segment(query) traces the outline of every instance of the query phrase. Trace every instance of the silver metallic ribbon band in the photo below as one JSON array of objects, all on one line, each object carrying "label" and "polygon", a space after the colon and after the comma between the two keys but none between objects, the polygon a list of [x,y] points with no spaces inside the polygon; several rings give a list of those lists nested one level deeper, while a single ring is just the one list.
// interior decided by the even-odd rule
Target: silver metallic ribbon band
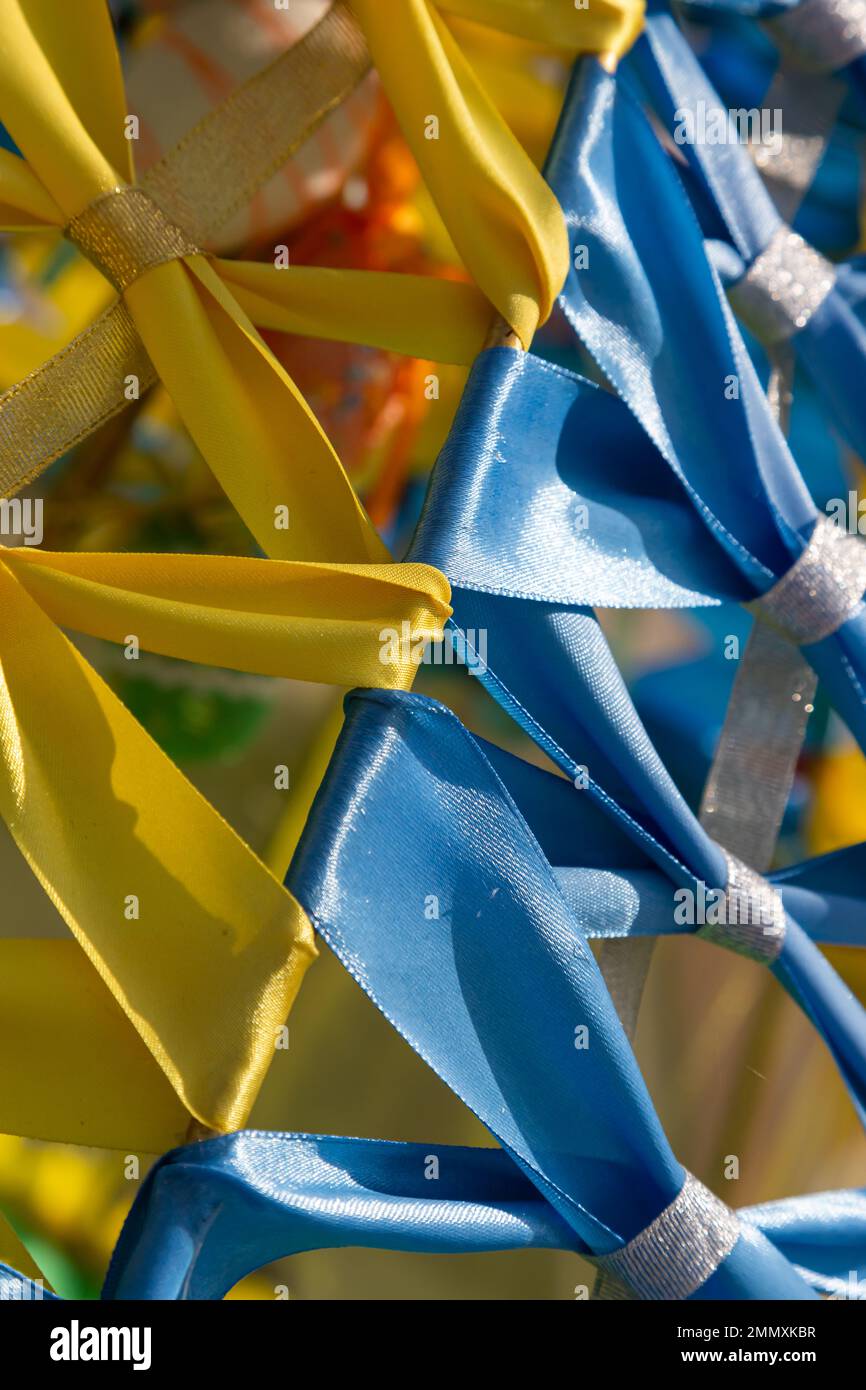
[{"label": "silver metallic ribbon band", "polygon": [[848,89],[846,80],[822,74],[807,73],[783,64],[776,72],[762,102],[762,109],[781,113],[781,122],[777,124],[771,142],[752,141],[748,149],[761,173],[781,218],[788,224],[793,222],[803,198],[810,188],[822,159]]},{"label": "silver metallic ribbon band", "polygon": [[819,513],[810,541],[794,565],[768,592],[748,606],[757,618],[737,673],[719,743],[704,792],[700,819],[713,838],[733,855],[760,871],[769,867],[790,790],[817,683],[815,675],[798,649],[831,635],[860,608],[866,588],[866,545]]},{"label": "silver metallic ribbon band", "polygon": [[729,288],[729,297],[736,313],[763,343],[774,343],[786,340],[804,328],[834,286],[836,275],[834,266],[788,227],[781,224],[765,248],[738,282]]},{"label": "silver metallic ribbon band", "polygon": [[741,1233],[740,1221],[730,1209],[691,1174],[687,1173],[684,1185],[677,1197],[648,1227],[621,1249],[593,1261],[601,1272],[603,1296],[635,1297],[644,1300],[681,1300],[687,1298],[701,1287],[733,1250]]},{"label": "silver metallic ribbon band", "polygon": [[760,621],[755,623],[739,664],[715,758],[707,778],[699,819],[713,838],[735,856],[762,872],[770,866],[793,779],[817,684],[816,677],[796,647]]},{"label": "silver metallic ribbon band", "polygon": [[831,72],[844,68],[866,52],[866,0],[805,0],[801,4],[766,22],[767,31],[792,61],[811,71]]},{"label": "silver metallic ribbon band", "polygon": [[834,632],[858,610],[866,590],[866,544],[857,536],[850,535],[825,515],[819,514],[809,542],[790,570],[767,592],[746,606],[794,645],[808,645],[819,642]]},{"label": "silver metallic ribbon band", "polygon": [[760,874],[725,849],[728,874],[722,922],[703,925],[696,934],[700,937],[764,964],[771,964],[781,952],[785,934],[785,913],[779,893]]}]

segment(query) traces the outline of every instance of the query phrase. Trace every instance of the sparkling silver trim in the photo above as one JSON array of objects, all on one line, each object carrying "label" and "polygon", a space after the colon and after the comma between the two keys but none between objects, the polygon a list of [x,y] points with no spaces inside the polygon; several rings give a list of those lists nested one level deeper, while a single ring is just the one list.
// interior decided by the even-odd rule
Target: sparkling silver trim
[{"label": "sparkling silver trim", "polygon": [[766,29],[790,60],[800,66],[812,71],[831,72],[844,68],[866,52],[866,0],[804,0],[801,4],[767,22]]},{"label": "sparkling silver trim", "polygon": [[787,340],[804,327],[835,285],[835,267],[788,227],[782,224],[776,231],[765,249],[753,262],[744,276],[729,289],[729,296],[736,313],[762,342],[769,344]]},{"label": "sparkling silver trim", "polygon": [[723,849],[727,863],[728,875],[724,907],[724,922],[703,925],[696,934],[702,938],[764,964],[771,964],[778,956],[783,946],[785,934],[785,914],[780,895],[762,876],[729,852]]},{"label": "sparkling silver trim", "polygon": [[850,535],[823,513],[819,513],[810,541],[789,571],[767,592],[746,606],[756,615],[796,645],[813,644],[832,634],[858,610],[866,590],[866,544],[857,536]]},{"label": "sparkling silver trim", "polygon": [[685,1300],[704,1284],[734,1248],[741,1231],[740,1223],[734,1212],[688,1172],[684,1185],[677,1197],[648,1227],[620,1250],[593,1260],[604,1275],[627,1288],[640,1300]]}]

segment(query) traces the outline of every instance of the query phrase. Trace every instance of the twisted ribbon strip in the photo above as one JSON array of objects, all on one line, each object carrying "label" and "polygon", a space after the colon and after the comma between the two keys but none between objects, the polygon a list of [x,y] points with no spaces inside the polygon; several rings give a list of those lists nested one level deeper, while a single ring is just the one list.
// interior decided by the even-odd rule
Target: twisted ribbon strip
[{"label": "twisted ribbon strip", "polygon": [[[217,223],[366,71],[368,60],[355,21],[338,5],[299,48],[231,98],[138,186],[134,181],[118,60],[106,7],[95,0],[47,16],[38,0],[0,0],[0,114],[25,158],[1,152],[0,202],[18,224],[62,227],[123,295],[121,302],[56,358],[0,400],[0,476],[13,489],[111,412],[129,356],[148,378],[157,371],[204,456],[266,552],[306,563],[279,577],[277,614],[288,582],[312,580],[301,609],[313,622],[299,637],[296,675],[410,683],[410,669],[384,673],[366,627],[411,623],[414,631],[435,636],[448,612],[443,577],[414,567],[387,574],[375,563],[388,557],[316,421],[225,285],[268,303],[269,323],[305,331],[322,320],[335,335],[343,310],[354,323],[376,301],[383,342],[400,347],[425,329],[400,327],[411,288],[409,277],[307,271],[291,276],[288,305],[262,293],[278,273],[273,267],[223,266],[200,255],[201,230]],[[271,1045],[268,1023],[283,1018],[299,978],[278,920],[296,907],[189,787],[39,611],[46,595],[74,626],[77,609],[65,589],[94,601],[82,624],[104,622],[115,641],[114,600],[90,588],[93,576],[72,573],[59,596],[57,573],[84,561],[54,557],[52,570],[26,553],[0,565],[0,579],[23,622],[3,642],[7,703],[2,745],[7,768],[4,812],[28,860],[188,1110],[204,1125],[221,1129],[240,1122],[259,1084]],[[131,1121],[108,1039],[119,1020],[64,942],[10,944],[16,968],[4,978],[16,997],[30,999],[30,1028],[41,996],[69,994],[75,1018],[69,1050],[118,1102],[94,1107],[93,1097],[72,1089],[46,1113],[44,1092],[7,1079],[9,1129],[125,1144],[158,1149],[177,1131],[178,1102],[133,1039],[126,1047],[127,1072],[141,1081],[139,1118]],[[491,257],[499,237],[488,229],[466,260],[503,283],[524,284],[529,239],[543,305],[550,303],[565,244],[555,200],[494,110],[436,17],[413,4],[412,23],[422,25],[419,69],[435,68],[433,82],[460,137],[451,146],[458,164],[484,135],[487,164],[468,182],[469,201],[514,219],[515,237]],[[226,1013],[190,1021],[185,1007],[167,1008],[155,987],[163,948],[175,959],[177,921],[192,962],[207,957],[213,989],[194,984],[203,1011],[212,995],[223,1000]],[[438,325],[428,341],[460,356],[474,353],[490,319],[486,300],[472,286],[425,283],[417,303],[455,311],[457,349]],[[211,661],[212,649],[178,620],[177,602],[150,573],[165,606],[154,623],[146,595],[125,594],[143,645]],[[254,125],[312,52],[323,58],[324,88],[313,101],[291,101],[289,127],[273,150],[246,163],[244,153],[263,133]],[[80,738],[56,765],[42,766],[46,729],[31,739],[20,709],[46,721],[45,657],[64,675],[65,717],[74,715]],[[218,604],[240,654],[220,650],[221,663],[289,674],[294,660],[287,646],[263,668],[261,642],[233,612],[237,596],[222,588]],[[82,877],[80,844],[70,844],[64,825],[88,826],[88,853],[100,852],[117,799],[133,808],[133,826],[121,828],[110,875]],[[134,944],[118,941],[115,915],[128,892],[147,898],[162,922],[159,941],[141,930]],[[604,5],[591,20],[553,28],[574,41],[621,29],[621,7]],[[211,222],[194,211],[219,182],[214,173],[228,175]],[[205,560],[184,577],[194,593],[207,595]],[[231,961],[240,1001],[222,988],[220,973]],[[289,507],[290,530],[275,530],[275,511]],[[27,621],[41,636],[35,647],[22,645]],[[100,559],[104,574],[136,561]],[[337,560],[351,585],[337,584],[329,560]],[[44,1048],[22,1049],[38,1071]],[[324,298],[336,288],[346,291],[347,306]],[[296,455],[287,467],[285,437],[290,437]],[[301,916],[292,927],[301,943],[306,929]],[[170,977],[188,979],[178,957]],[[527,19],[506,6],[509,24]],[[328,658],[331,639],[344,650]]]},{"label": "twisted ribbon strip", "polygon": [[[761,869],[769,863],[785,807],[816,686],[813,650],[826,679],[829,649],[818,646],[837,633],[840,651],[830,658],[837,705],[863,742],[862,686],[856,673],[861,662],[859,630],[866,577],[866,550],[858,540],[835,531],[825,517],[805,517],[801,504],[793,501],[793,470],[790,457],[773,458],[774,451],[761,445],[757,455],[770,505],[781,511],[790,568],[752,609],[763,622],[755,627],[739,669],[717,755],[704,793],[702,816],[720,841]],[[859,425],[866,341],[845,298],[846,279],[781,222],[749,159],[734,145],[720,160],[717,149],[694,144],[684,150],[711,203],[746,266],[740,278],[717,256],[726,280],[734,280],[730,299],[749,325],[769,345],[790,340],[813,375],[837,422],[855,447],[863,447]],[[676,109],[694,109],[696,102],[715,108],[720,102],[669,15],[653,15],[633,64],[662,119],[668,122]],[[789,536],[798,529],[810,538],[799,558]],[[752,790],[757,775],[764,782],[760,805]],[[800,611],[786,615],[779,610],[786,599]]]},{"label": "twisted ribbon strip", "polygon": [[[861,404],[866,383],[866,331],[861,321],[862,288],[858,259],[834,267],[783,222],[754,164],[731,128],[725,146],[695,141],[680,146],[698,190],[712,217],[711,237],[716,238],[722,226],[725,242],[711,241],[709,249],[738,313],[768,346],[786,339],[811,379],[834,424],[861,457],[866,457],[866,441]],[[630,76],[636,77],[662,123],[673,132],[679,111],[725,109],[665,5],[659,4],[626,64]],[[792,20],[805,7],[799,6],[786,13]]]},{"label": "twisted ribbon strip", "polygon": [[[0,812],[33,872],[72,931],[75,940],[0,939],[0,1048],[18,1061],[0,1076],[0,1125],[6,1132],[154,1152],[182,1137],[190,1114],[210,1129],[227,1130],[243,1122],[273,1054],[274,1041],[314,952],[310,928],[299,905],[156,745],[63,634],[60,626],[123,644],[133,631],[142,649],[242,671],[351,685],[360,678],[378,684],[411,685],[417,656],[382,651],[380,629],[409,622],[415,632],[435,637],[449,611],[447,583],[435,572],[418,567],[293,564],[212,556],[53,554],[24,549],[0,551],[0,663]],[[138,915],[127,921],[128,895],[135,895]]]}]

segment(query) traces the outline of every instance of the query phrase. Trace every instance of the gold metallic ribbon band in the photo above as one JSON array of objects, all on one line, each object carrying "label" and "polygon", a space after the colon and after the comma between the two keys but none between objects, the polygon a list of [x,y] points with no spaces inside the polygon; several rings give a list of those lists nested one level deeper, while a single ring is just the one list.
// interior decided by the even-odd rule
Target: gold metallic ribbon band
[{"label": "gold metallic ribbon band", "polygon": [[632,1298],[657,1301],[686,1299],[699,1289],[731,1253],[741,1234],[740,1220],[725,1204],[687,1171],[683,1187],[672,1203],[644,1230],[620,1250],[592,1260],[602,1274],[594,1296],[609,1298]]},{"label": "gold metallic ribbon band", "polygon": [[771,589],[747,606],[763,621],[769,624],[790,642],[799,645],[816,644],[836,631],[860,608],[866,588],[866,544],[857,536],[850,535],[825,515],[819,513],[810,540],[795,563]]},{"label": "gold metallic ribbon band", "polygon": [[729,297],[736,313],[761,341],[767,344],[783,342],[803,329],[835,285],[835,267],[784,224],[777,229],[764,251],[757,257],[741,279],[728,289]]},{"label": "gold metallic ribbon band", "polygon": [[[343,3],[337,3],[305,37],[201,120],[175,148],[142,177],[137,187],[99,199],[70,223],[67,233],[120,290],[149,266],[190,252],[201,245],[281,167],[370,69],[370,59],[361,29]],[[0,396],[0,496],[10,496],[38,476],[45,468],[128,405],[128,379],[135,376],[142,391],[157,377],[125,305],[118,303],[37,370]],[[136,210],[145,216],[150,231],[127,226]],[[131,236],[127,245],[114,244],[125,232]]]},{"label": "gold metallic ribbon band", "polygon": [[0,497],[14,493],[38,476],[44,468],[86,437],[128,404],[128,397],[124,394],[129,378],[136,378],[138,392],[142,392],[156,380],[156,373],[124,303],[119,301],[46,363],[0,396]]},{"label": "gold metallic ribbon band", "polygon": [[332,111],[345,100],[372,67],[362,28],[340,0],[296,45],[242,85],[191,129],[187,136],[139,180],[141,186],[202,245],[280,169]]},{"label": "gold metallic ribbon band", "polygon": [[169,219],[149,194],[140,187],[125,186],[114,189],[91,203],[66,226],[65,235],[120,293],[152,267],[183,256],[197,253],[199,249],[189,235]]},{"label": "gold metallic ribbon band", "polygon": [[755,623],[740,661],[717,750],[704,790],[700,820],[712,837],[727,850],[763,873],[770,866],[818,682],[797,648],[762,622]]}]

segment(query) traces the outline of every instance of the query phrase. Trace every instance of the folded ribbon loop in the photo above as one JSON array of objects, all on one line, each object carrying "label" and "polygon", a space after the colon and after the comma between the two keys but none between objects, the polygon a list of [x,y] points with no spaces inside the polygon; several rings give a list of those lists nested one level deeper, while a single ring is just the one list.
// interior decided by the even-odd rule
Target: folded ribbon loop
[{"label": "folded ribbon loop", "polygon": [[737,1215],[690,1173],[686,1172],[685,1182],[678,1195],[652,1223],[619,1250],[594,1260],[604,1276],[611,1277],[641,1300],[683,1300],[695,1293],[731,1254],[741,1235],[741,1226]]},{"label": "folded ribbon loop", "polygon": [[768,244],[752,263],[743,277],[729,288],[729,296],[736,312],[761,341],[768,345],[787,340],[805,326],[833,288],[836,278],[835,267],[784,223],[775,231]]},{"label": "folded ribbon loop", "polygon": [[196,254],[199,249],[185,231],[168,218],[151,196],[139,187],[123,186],[97,198],[67,224],[65,235],[96,267],[120,293],[152,267],[187,255]]},{"label": "folded ribbon loop", "polygon": [[762,620],[768,623],[795,645],[813,645],[830,636],[852,617],[861,604],[866,586],[866,547],[858,537],[849,535],[824,514],[819,513],[810,540],[801,554],[784,576],[764,594],[747,605]]}]

